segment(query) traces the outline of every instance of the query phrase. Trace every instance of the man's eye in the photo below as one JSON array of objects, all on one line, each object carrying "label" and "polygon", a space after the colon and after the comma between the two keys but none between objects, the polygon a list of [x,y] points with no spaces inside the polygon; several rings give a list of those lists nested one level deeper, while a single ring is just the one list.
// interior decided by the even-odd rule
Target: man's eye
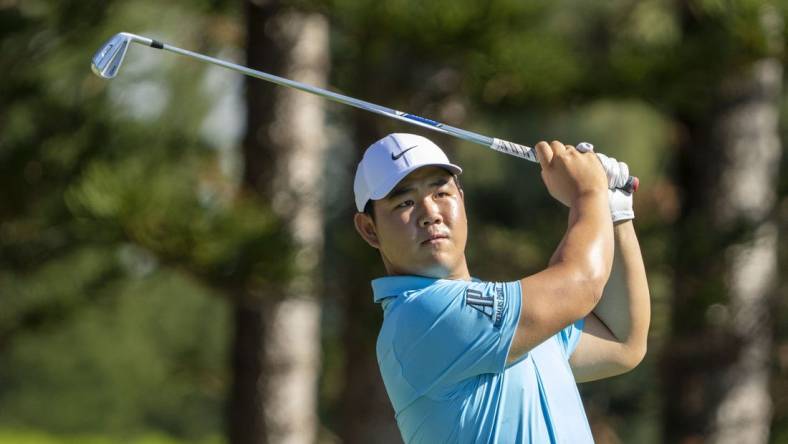
[{"label": "man's eye", "polygon": [[442,191],[437,193],[438,197],[447,197],[451,194],[448,192]]},{"label": "man's eye", "polygon": [[407,207],[412,206],[414,202],[411,200],[406,200],[404,201],[398,205],[397,204],[397,208],[403,208]]}]

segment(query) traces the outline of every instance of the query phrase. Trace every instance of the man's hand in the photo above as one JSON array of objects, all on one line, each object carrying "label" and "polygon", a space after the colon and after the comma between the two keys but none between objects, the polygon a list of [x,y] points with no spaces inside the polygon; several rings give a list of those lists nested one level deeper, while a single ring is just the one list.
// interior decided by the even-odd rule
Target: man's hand
[{"label": "man's hand", "polygon": [[604,192],[608,187],[608,180],[602,167],[595,154],[579,152],[571,146],[566,146],[560,142],[554,141],[549,144],[543,141],[535,146],[542,169],[542,177],[549,192],[553,197],[568,207],[572,207],[577,199],[584,195]]},{"label": "man's hand", "polygon": [[608,190],[608,200],[613,223],[615,224],[621,222],[634,219],[635,217],[633,207],[633,201],[632,194],[619,189]]}]

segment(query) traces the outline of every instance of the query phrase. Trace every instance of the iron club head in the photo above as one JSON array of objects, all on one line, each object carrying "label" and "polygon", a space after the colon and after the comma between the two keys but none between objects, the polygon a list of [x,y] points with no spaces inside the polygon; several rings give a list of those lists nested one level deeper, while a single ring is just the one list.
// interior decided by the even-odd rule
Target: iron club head
[{"label": "iron club head", "polygon": [[126,33],[120,33],[115,35],[96,52],[92,59],[91,68],[94,73],[99,76],[106,79],[115,78],[129,46],[134,37]]}]

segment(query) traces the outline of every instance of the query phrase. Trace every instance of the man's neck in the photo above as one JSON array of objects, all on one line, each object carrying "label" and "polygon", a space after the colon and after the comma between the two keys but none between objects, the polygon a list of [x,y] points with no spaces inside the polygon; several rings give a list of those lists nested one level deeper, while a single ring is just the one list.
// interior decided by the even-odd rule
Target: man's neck
[{"label": "man's neck", "polygon": [[388,263],[384,263],[386,270],[388,276],[419,276],[437,279],[460,280],[470,281],[471,277],[466,263],[464,259],[461,264],[456,267],[452,270],[399,270],[392,267]]}]

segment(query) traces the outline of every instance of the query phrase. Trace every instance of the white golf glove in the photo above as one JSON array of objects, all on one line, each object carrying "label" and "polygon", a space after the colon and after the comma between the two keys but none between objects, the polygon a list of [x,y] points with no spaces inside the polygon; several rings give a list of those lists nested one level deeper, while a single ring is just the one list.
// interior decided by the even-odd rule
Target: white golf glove
[{"label": "white golf glove", "polygon": [[632,194],[619,189],[614,189],[612,190],[608,190],[609,206],[613,223],[615,223],[634,219],[633,202]]},{"label": "white golf glove", "polygon": [[[612,189],[624,187],[629,177],[629,168],[626,163],[617,161],[616,159],[597,152],[596,154],[602,164],[608,179],[608,188]],[[576,150],[580,152],[595,152],[592,144],[583,141],[576,146]]]},{"label": "white golf glove", "polygon": [[[633,203],[632,194],[624,191],[619,188],[624,186],[629,175],[629,168],[626,163],[617,161],[616,159],[600,153],[596,153],[606,173],[609,183],[609,206],[611,213],[613,223],[634,219]],[[581,142],[575,148],[581,152],[593,152],[593,145],[585,142]]]}]

